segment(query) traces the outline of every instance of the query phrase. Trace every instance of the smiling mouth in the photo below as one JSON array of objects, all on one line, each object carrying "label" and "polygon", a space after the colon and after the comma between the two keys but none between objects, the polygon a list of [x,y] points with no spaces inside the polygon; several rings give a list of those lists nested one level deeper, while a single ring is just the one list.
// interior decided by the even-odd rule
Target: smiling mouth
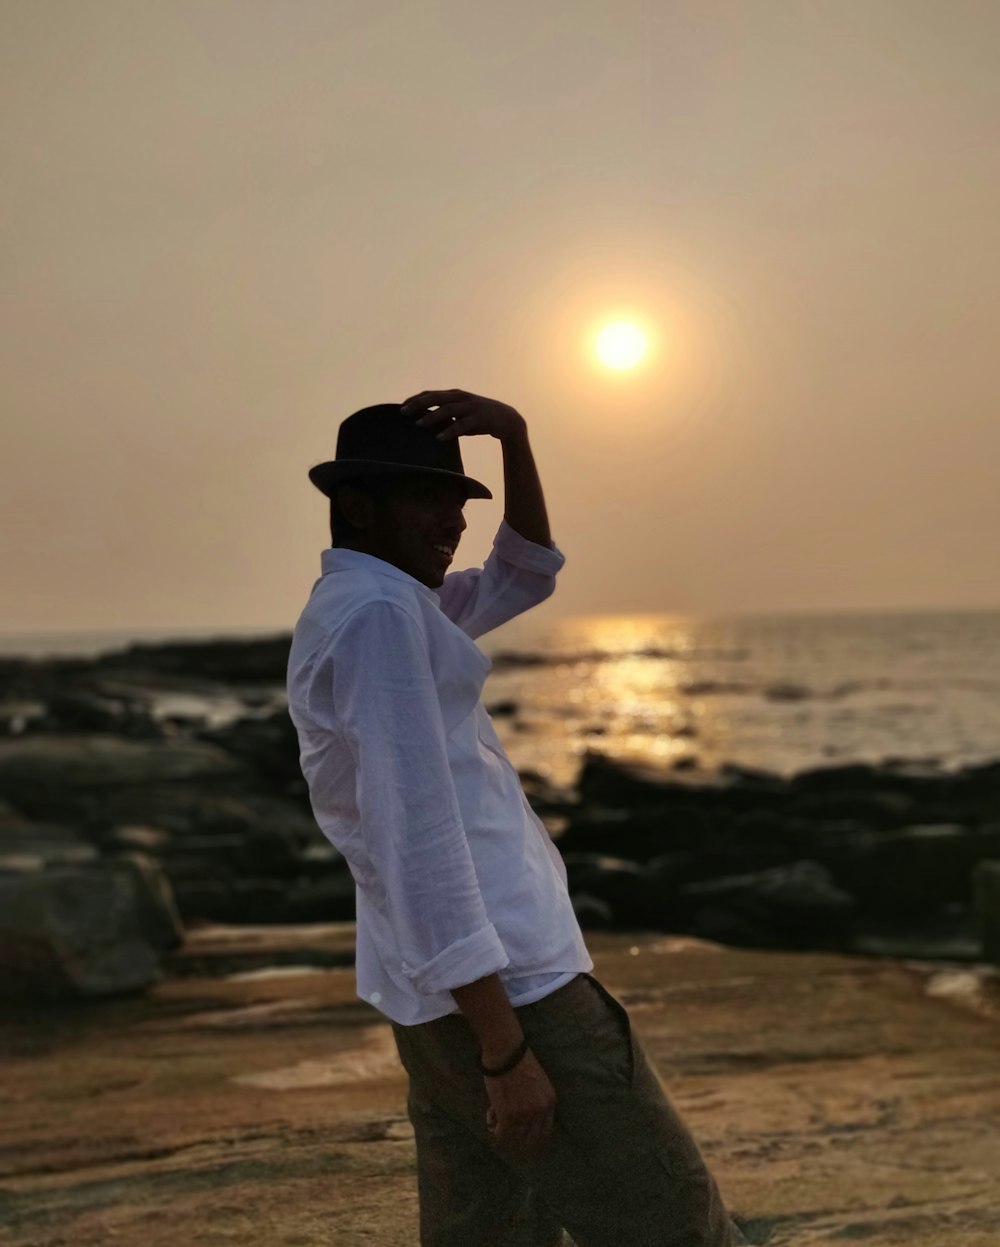
[{"label": "smiling mouth", "polygon": [[450,562],[454,555],[454,547],[443,543],[437,544],[436,542],[431,548],[443,559]]}]

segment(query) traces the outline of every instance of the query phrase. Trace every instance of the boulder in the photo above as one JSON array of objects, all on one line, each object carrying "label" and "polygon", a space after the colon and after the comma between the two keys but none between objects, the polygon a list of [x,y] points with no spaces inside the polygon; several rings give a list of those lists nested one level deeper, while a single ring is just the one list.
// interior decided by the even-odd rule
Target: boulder
[{"label": "boulder", "polygon": [[914,919],[929,918],[951,904],[972,905],[972,874],[979,860],[1000,857],[1000,825],[970,829],[957,824],[911,826],[892,833],[868,833],[841,838],[841,842],[826,841],[822,857],[838,884],[855,896],[863,908],[876,916]]},{"label": "boulder", "polygon": [[177,936],[176,912],[170,912],[165,885],[151,863],[113,862],[96,868],[60,869],[37,874],[0,878],[0,992],[7,995],[73,998],[111,995],[143,989],[160,978],[160,954]]},{"label": "boulder", "polygon": [[564,856],[570,895],[582,894],[602,902],[607,908],[616,927],[656,928],[662,913],[661,895],[655,881],[642,866],[631,860],[593,853],[575,853]]},{"label": "boulder", "polygon": [[950,777],[947,793],[948,818],[967,823],[1000,822],[1000,763],[995,762],[975,766],[971,766]]},{"label": "boulder", "polygon": [[218,747],[246,764],[252,769],[258,790],[270,785],[282,793],[287,785],[296,792],[303,782],[299,758],[300,746],[296,730],[285,708],[264,716],[244,716],[223,727],[205,729],[196,733],[198,740]]},{"label": "boulder", "polygon": [[102,859],[102,865],[125,872],[131,877],[138,901],[137,917],[140,931],[147,942],[158,954],[178,949],[183,944],[184,928],[168,877],[158,863],[146,854],[136,851],[127,851]]},{"label": "boulder", "polygon": [[231,884],[223,879],[194,876],[188,878],[172,878],[172,888],[179,912],[184,922],[203,921],[228,922],[234,909]]},{"label": "boulder", "polygon": [[913,798],[905,793],[885,791],[873,791],[863,788],[856,789],[805,791],[793,797],[788,803],[787,812],[791,817],[821,822],[848,821],[870,828],[882,830],[899,828],[915,821],[918,809]]},{"label": "boulder", "polygon": [[585,893],[579,893],[572,896],[572,906],[578,922],[582,929],[608,929],[614,926],[613,914],[609,905],[602,900]]},{"label": "boulder", "polygon": [[82,795],[99,796],[129,788],[141,791],[160,782],[200,784],[246,774],[242,764],[219,748],[207,743],[180,739],[140,741],[96,734],[92,735],[30,735],[0,741],[0,791],[12,798],[25,813],[37,818],[55,818],[78,811]]},{"label": "boulder", "polygon": [[145,707],[133,699],[104,695],[96,691],[80,689],[60,691],[49,697],[44,714],[26,725],[30,733],[69,734],[109,733],[132,738],[161,739],[165,736],[163,728],[150,715]]},{"label": "boulder", "polygon": [[848,763],[838,765],[806,769],[796,774],[791,781],[794,789],[815,792],[835,792],[847,789],[858,791],[866,790],[870,791],[881,787],[882,777],[878,769],[867,763]]},{"label": "boulder", "polygon": [[571,814],[569,825],[559,838],[558,845],[561,853],[606,853],[640,862],[671,851],[702,850],[712,834],[711,816],[691,802],[667,808],[645,807],[638,809],[583,808]]},{"label": "boulder", "polygon": [[239,793],[228,791],[212,791],[195,785],[162,783],[145,786],[121,788],[102,795],[101,812],[105,831],[116,825],[149,824],[168,833],[173,841],[179,845],[190,836],[244,834],[261,827],[277,827],[303,845],[315,842],[322,835],[308,806],[256,793],[245,783]]},{"label": "boulder", "polygon": [[122,669],[153,674],[188,676],[231,683],[258,683],[283,685],[286,677],[291,633],[284,632],[269,638],[222,638],[192,642],[176,641],[161,643],[134,643],[123,649],[102,654],[91,660],[93,667],[107,673]]},{"label": "boulder", "polygon": [[[354,921],[356,914],[356,886],[352,875],[346,870],[339,873],[317,878],[304,877],[292,884],[286,885],[275,921],[286,923],[302,923],[346,921]],[[243,921],[254,921],[249,915]]]},{"label": "boulder", "polygon": [[820,864],[809,860],[754,873],[689,884],[681,889],[681,897],[696,911],[690,933],[706,938],[731,943],[761,947],[834,948],[844,946],[853,932],[854,903],[851,897],[835,885],[828,872]]},{"label": "boulder", "polygon": [[694,785],[685,781],[679,781],[673,772],[642,763],[620,761],[589,749],[585,754],[577,783],[581,804],[618,808],[630,808],[652,805],[664,806],[679,798],[688,802]]},{"label": "boulder", "polygon": [[724,821],[733,812],[748,809],[783,809],[794,794],[788,782],[768,772],[751,772],[732,767],[704,773],[684,760],[681,768],[666,768],[638,762],[621,761],[588,749],[577,781],[581,806],[626,809],[636,816],[656,811],[662,816],[695,808],[703,819]]}]

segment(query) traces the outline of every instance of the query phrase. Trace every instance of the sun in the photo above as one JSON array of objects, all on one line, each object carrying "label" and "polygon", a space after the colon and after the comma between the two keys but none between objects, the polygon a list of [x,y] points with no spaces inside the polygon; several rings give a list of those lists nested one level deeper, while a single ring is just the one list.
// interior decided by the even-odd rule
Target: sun
[{"label": "sun", "polygon": [[646,354],[648,347],[647,335],[637,324],[627,321],[615,321],[604,326],[597,334],[595,344],[596,353],[601,362],[614,370],[623,370],[635,367]]}]

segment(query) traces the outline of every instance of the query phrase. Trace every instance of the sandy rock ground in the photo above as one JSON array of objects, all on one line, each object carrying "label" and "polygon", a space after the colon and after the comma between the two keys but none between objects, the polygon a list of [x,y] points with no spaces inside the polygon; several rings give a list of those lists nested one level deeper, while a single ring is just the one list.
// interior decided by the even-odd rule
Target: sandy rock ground
[{"label": "sandy rock ground", "polygon": [[[168,977],[144,995],[67,1008],[5,1009],[0,1034],[0,1242],[21,1247],[230,1247],[414,1247],[418,1241],[414,1143],[405,1108],[405,1081],[386,1021],[354,994],[350,923],[319,927],[192,930]],[[870,1247],[995,1247],[1000,1241],[1000,996],[996,972],[983,967],[726,949],[687,939],[590,932],[594,973],[628,1007],[635,1030],[710,1161],[730,1208],[744,1217],[754,1241],[782,1245],[862,1243]]]}]

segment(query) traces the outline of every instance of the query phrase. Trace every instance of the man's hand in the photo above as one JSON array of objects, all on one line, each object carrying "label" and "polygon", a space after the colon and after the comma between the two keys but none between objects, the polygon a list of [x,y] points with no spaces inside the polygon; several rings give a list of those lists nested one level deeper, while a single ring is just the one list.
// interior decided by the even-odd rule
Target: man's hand
[{"label": "man's hand", "polygon": [[554,1124],[557,1092],[530,1048],[515,1067],[506,1074],[484,1078],[490,1102],[486,1123],[496,1144],[526,1159],[535,1159],[549,1143]]},{"label": "man's hand", "polygon": [[421,427],[448,422],[437,434],[438,441],[460,436],[479,434],[488,434],[503,441],[517,436],[525,431],[526,423],[523,416],[512,407],[497,400],[475,395],[459,389],[424,391],[407,399],[401,406],[404,413],[418,412],[422,413],[414,422]]}]

